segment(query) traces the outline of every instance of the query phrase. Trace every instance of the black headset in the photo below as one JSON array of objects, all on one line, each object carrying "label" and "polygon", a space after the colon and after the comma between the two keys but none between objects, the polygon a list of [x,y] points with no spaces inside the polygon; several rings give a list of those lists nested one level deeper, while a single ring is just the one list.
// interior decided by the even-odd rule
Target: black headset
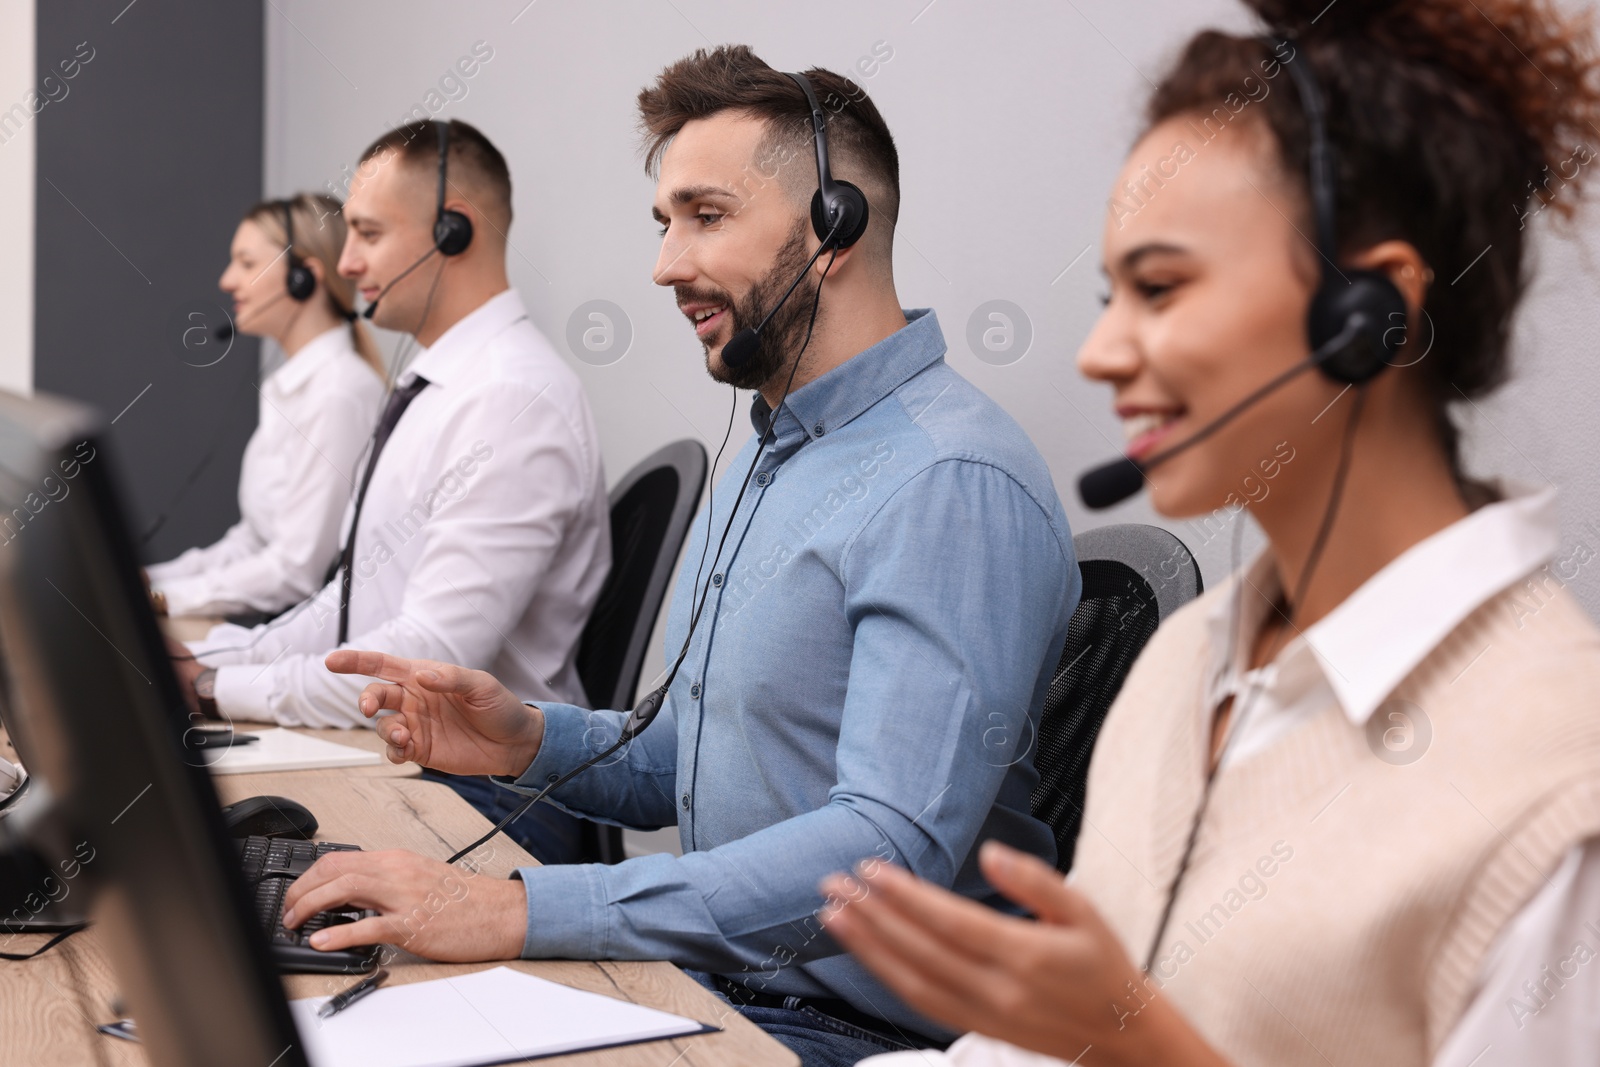
[{"label": "black headset", "polygon": [[[1310,184],[1322,277],[1309,309],[1307,327],[1316,367],[1335,383],[1359,387],[1381,372],[1404,341],[1403,327],[1398,341],[1389,340],[1395,328],[1386,323],[1407,321],[1407,305],[1397,286],[1384,273],[1373,271],[1342,271],[1333,264],[1336,250],[1335,211],[1335,162],[1326,129],[1322,95],[1308,61],[1301,60],[1288,37],[1277,36],[1264,39],[1276,54],[1293,53],[1283,63],[1291,71],[1309,128]],[[1236,697],[1220,750],[1208,766],[1199,801],[1142,967],[1150,973],[1168,928],[1179,890],[1190,865],[1218,772],[1232,745],[1236,725],[1244,720],[1259,689],[1248,687]],[[1312,553],[1294,591],[1289,611],[1296,610],[1320,559],[1320,553],[1340,501],[1352,435],[1366,392],[1358,388],[1332,493]],[[1243,584],[1236,576],[1233,613],[1229,628],[1228,662],[1233,662]],[[1212,425],[1219,425],[1289,378],[1282,375],[1265,390],[1259,390]],[[1236,529],[1234,572],[1238,572],[1238,534]]]},{"label": "black headset", "polygon": [[[754,356],[760,343],[760,335],[775,314],[803,280],[823,251],[830,251],[829,270],[838,249],[850,246],[862,236],[868,221],[868,202],[858,186],[832,178],[828,162],[824,116],[808,78],[798,73],[786,73],[802,88],[810,105],[815,138],[819,188],[811,203],[810,218],[821,244],[787,290],[755,328],[742,329],[724,345],[723,357],[730,367],[740,365]],[[691,642],[716,580],[714,576],[701,590],[698,567],[693,586],[688,629],[683,645],[665,672],[665,681],[635,704],[613,744],[551,781],[507,815],[488,832],[455,853],[448,862],[453,864],[473,851],[567,781],[615,753],[651,723],[662,708],[680,668],[689,654]],[[750,481],[772,435],[802,355],[811,338],[825,269],[817,285],[806,336],[790,372],[778,405],[771,410],[723,530],[711,566],[715,570]],[[707,537],[702,547],[701,568],[710,547],[711,507],[707,508]],[[706,474],[713,480],[721,448]]]},{"label": "black headset", "polygon": [[1350,330],[1351,339],[1317,361],[1322,373],[1339,384],[1358,385],[1370,380],[1387,366],[1405,341],[1408,310],[1404,297],[1387,275],[1377,271],[1343,270],[1335,266],[1337,250],[1336,224],[1336,156],[1327,132],[1323,97],[1312,68],[1287,37],[1268,38],[1278,55],[1291,51],[1291,58],[1283,62],[1296,86],[1309,131],[1309,183],[1322,276],[1308,311],[1307,329],[1311,349],[1315,352]]},{"label": "black headset", "polygon": [[292,200],[284,199],[279,202],[283,213],[288,267],[286,278],[286,287],[288,296],[297,302],[305,302],[314,295],[317,285],[316,277],[295,250],[292,214],[293,207]]},{"label": "black headset", "polygon": [[447,168],[451,120],[435,124],[438,135],[438,183],[436,215],[433,231],[434,244],[440,254],[449,257],[459,255],[468,248],[473,238],[473,224],[467,216],[457,211],[446,210]]},{"label": "black headset", "polygon": [[814,232],[823,242],[822,249],[841,249],[849,247],[861,237],[867,227],[869,211],[866,197],[857,186],[847,181],[833,179],[829,165],[824,114],[810,81],[804,74],[785,72],[804,92],[811,112],[819,188],[811,200],[810,217]]}]

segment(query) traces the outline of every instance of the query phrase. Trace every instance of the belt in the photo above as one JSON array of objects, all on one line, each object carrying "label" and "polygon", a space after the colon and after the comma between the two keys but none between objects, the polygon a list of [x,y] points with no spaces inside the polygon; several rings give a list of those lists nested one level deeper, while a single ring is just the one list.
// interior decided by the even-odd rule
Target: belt
[{"label": "belt", "polygon": [[825,1015],[892,1040],[916,1046],[941,1050],[946,1049],[951,1042],[930,1037],[924,1034],[897,1026],[881,1018],[860,1011],[843,999],[784,995],[755,991],[724,976],[712,974],[711,978],[716,988],[737,1005],[790,1010],[799,1010],[809,1007]]}]

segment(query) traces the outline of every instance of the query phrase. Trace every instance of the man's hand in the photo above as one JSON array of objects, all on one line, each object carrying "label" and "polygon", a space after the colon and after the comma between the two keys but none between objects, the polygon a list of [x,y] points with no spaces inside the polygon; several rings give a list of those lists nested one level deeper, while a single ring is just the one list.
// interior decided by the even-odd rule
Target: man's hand
[{"label": "man's hand", "polygon": [[374,726],[387,745],[386,756],[393,763],[413,762],[433,769],[456,774],[521,776],[536,756],[545,731],[542,711],[523,704],[489,673],[429,660],[409,660],[378,652],[341,649],[329,654],[324,662],[332,673],[373,676],[382,680],[365,687],[358,700],[359,710],[369,719],[386,710],[398,713],[379,720]]},{"label": "man's hand", "polygon": [[370,944],[389,944],[438,962],[469,962],[518,958],[523,947],[527,926],[526,893],[522,882],[476,874],[404,850],[369,852],[337,852],[324,856],[291,885],[285,897],[284,925],[296,929],[317,912],[347,906],[378,911],[377,916],[325,928],[310,938],[313,949],[329,951]]},{"label": "man's hand", "polygon": [[821,915],[826,929],[911,1006],[957,1030],[975,1031],[1068,1061],[1094,1065],[1155,1064],[1189,1067],[1227,1067],[1219,1057],[1144,977],[1091,904],[1054,869],[1033,857],[989,841],[980,852],[981,871],[997,890],[1038,915],[1038,921],[1016,918],[919,880],[904,870],[871,859],[857,868],[857,877],[832,875],[820,886],[829,903]]},{"label": "man's hand", "polygon": [[200,716],[200,708],[194,685],[195,680],[205,668],[184,644],[167,635],[165,639],[169,653],[173,659],[173,667],[178,679],[180,689],[192,715]]}]

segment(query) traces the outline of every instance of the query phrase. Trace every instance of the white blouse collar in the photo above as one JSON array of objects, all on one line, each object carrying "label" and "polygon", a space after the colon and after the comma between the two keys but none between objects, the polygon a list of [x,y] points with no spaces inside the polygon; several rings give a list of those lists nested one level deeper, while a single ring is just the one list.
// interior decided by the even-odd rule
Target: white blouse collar
[{"label": "white blouse collar", "polygon": [[344,354],[355,355],[349,325],[340,324],[311,339],[292,356],[286,359],[266,380],[281,394],[295,393],[325,365]]},{"label": "white blouse collar", "polygon": [[[1290,642],[1270,667],[1274,686],[1298,689],[1324,679],[1353,725],[1362,726],[1406,676],[1467,617],[1491,598],[1547,563],[1557,552],[1559,540],[1555,489],[1509,488],[1504,499],[1482,507],[1408,549],[1365,582],[1331,612]],[[1232,582],[1213,605],[1207,620],[1213,653],[1208,674],[1210,707],[1234,690],[1248,653],[1242,648],[1233,649],[1233,663],[1228,663],[1229,628],[1235,599]],[[1235,580],[1246,582],[1241,598],[1242,634],[1254,634],[1280,591],[1270,548],[1263,549]]]}]

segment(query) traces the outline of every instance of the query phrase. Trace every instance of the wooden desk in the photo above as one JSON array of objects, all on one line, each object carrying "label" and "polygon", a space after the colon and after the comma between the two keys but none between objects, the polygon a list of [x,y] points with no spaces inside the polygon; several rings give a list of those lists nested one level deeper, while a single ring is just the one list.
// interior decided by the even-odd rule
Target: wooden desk
[{"label": "wooden desk", "polygon": [[[89,1064],[142,1066],[148,1062],[139,1046],[98,1034],[93,1026],[114,1019],[110,1006],[118,987],[93,926],[31,962],[0,962],[0,1067],[48,1067]],[[489,823],[447,787],[415,778],[359,776],[346,769],[225,776],[214,779],[223,803],[262,793],[282,795],[305,803],[321,820],[321,838],[358,844],[368,849],[405,848],[442,859],[486,830]],[[529,1062],[549,1065],[643,1067],[794,1067],[798,1058],[671,965],[663,962],[514,961],[506,965],[553,981],[673,1012],[724,1028],[722,1032]],[[434,964],[405,954],[389,965],[392,985],[469,973],[499,964]],[[479,850],[483,877],[500,877],[535,861],[503,835]],[[348,984],[344,977],[288,975],[284,983],[290,998],[327,994]],[[0,937],[0,951],[27,951],[43,942],[43,935]]]},{"label": "wooden desk", "polygon": [[[222,617],[202,616],[173,616],[160,619],[164,631],[176,641],[199,641],[215,626],[225,621]],[[300,729],[302,733],[334,742],[362,748],[382,754],[385,746],[373,730],[366,728],[345,729]],[[341,773],[361,777],[416,777],[422,772],[414,764],[394,765],[385,760],[381,765],[346,769]],[[272,728],[273,724],[255,723],[243,720],[229,720],[241,731]]]},{"label": "wooden desk", "polygon": [[168,616],[161,619],[163,629],[176,640],[185,642],[202,640],[211,628],[227,620],[219,616]]}]

